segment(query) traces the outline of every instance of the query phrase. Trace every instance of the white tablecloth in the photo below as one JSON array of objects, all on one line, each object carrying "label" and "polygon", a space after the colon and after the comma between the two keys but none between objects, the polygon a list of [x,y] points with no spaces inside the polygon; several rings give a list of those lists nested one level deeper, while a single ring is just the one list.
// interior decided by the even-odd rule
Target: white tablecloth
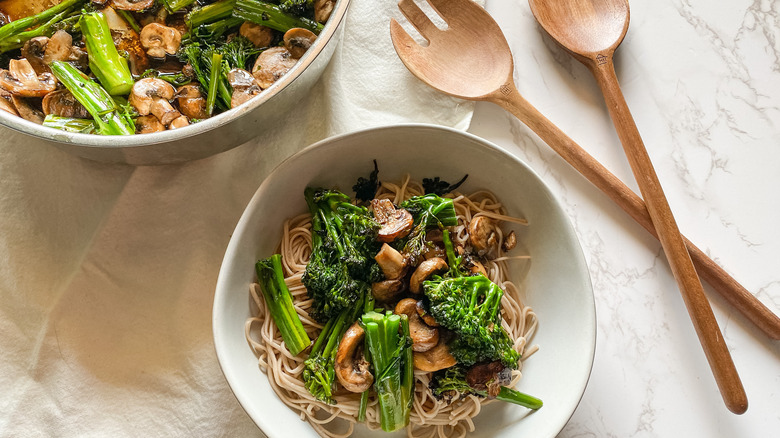
[{"label": "white tablecloth", "polygon": [[55,149],[27,146],[24,136],[3,128],[0,135],[0,294],[0,436],[97,436],[252,436],[261,434],[234,399],[219,369],[212,342],[211,311],[216,278],[230,235],[247,202],[266,175],[285,157],[315,141],[331,135],[375,125],[412,121],[436,123],[467,129],[474,104],[458,102],[428,88],[408,73],[393,51],[389,36],[389,15],[400,16],[394,2],[352,0],[343,41],[310,98],[300,104],[309,116],[302,122],[299,115],[276,127],[262,127],[257,139],[225,153],[187,164],[155,167],[135,167],[94,163]]}]

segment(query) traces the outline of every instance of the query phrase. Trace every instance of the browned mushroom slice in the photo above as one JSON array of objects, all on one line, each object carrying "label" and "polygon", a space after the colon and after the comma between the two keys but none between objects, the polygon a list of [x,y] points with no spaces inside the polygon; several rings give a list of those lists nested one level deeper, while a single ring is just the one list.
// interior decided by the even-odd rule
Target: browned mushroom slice
[{"label": "browned mushroom slice", "polygon": [[258,57],[254,65],[252,73],[258,84],[263,90],[268,88],[291,69],[297,61],[285,47],[273,47],[262,52]]},{"label": "browned mushroom slice", "polygon": [[439,325],[435,319],[425,308],[424,304],[422,300],[418,300],[416,305],[416,309],[417,313],[420,317],[428,326],[433,327],[438,327]]},{"label": "browned mushroom slice", "polygon": [[439,333],[438,329],[428,326],[417,313],[417,300],[410,298],[406,298],[399,301],[395,307],[394,312],[399,315],[404,314],[408,316],[410,334],[413,344],[411,349],[415,352],[425,352],[435,347],[439,341]]},{"label": "browned mushroom slice", "polygon": [[144,134],[165,131],[165,127],[155,116],[151,115],[145,115],[135,119],[136,133],[139,134]]},{"label": "browned mushroom slice", "polygon": [[406,209],[396,209],[390,200],[386,199],[372,199],[371,205],[375,219],[380,223],[381,227],[378,233],[377,241],[386,242],[390,242],[407,236],[411,231],[413,227],[413,217]]},{"label": "browned mushroom slice", "polygon": [[365,333],[362,327],[356,321],[345,333],[341,340],[336,354],[335,363],[335,373],[339,381],[344,388],[355,393],[361,393],[369,389],[374,380],[373,376],[369,370],[369,364],[365,359],[362,353],[363,344]]},{"label": "browned mushroom slice", "polygon": [[159,119],[162,124],[166,126],[181,115],[178,111],[173,108],[169,102],[174,97],[175,91],[172,85],[158,78],[145,78],[136,82],[133,86],[129,97],[129,101],[136,109],[140,115],[154,114]]},{"label": "browned mushroom slice", "polygon": [[150,8],[154,4],[154,0],[139,0],[135,1],[131,0],[112,0],[112,6],[116,9],[130,11],[141,11]]},{"label": "browned mushroom slice", "polygon": [[1,88],[16,96],[23,97],[42,97],[48,93],[55,90],[57,82],[54,76],[50,73],[44,73],[37,75],[30,62],[25,59],[18,60],[13,59],[9,61],[9,70],[4,70],[0,69],[0,88]]},{"label": "browned mushroom slice", "polygon": [[486,277],[488,277],[487,271],[482,263],[476,260],[471,260],[469,269],[470,273],[475,274],[480,274]]},{"label": "browned mushroom slice", "polygon": [[431,349],[425,352],[414,352],[413,357],[414,367],[419,370],[426,372],[432,372],[437,371],[451,367],[457,363],[454,357],[451,355],[447,346],[440,336],[438,344]]},{"label": "browned mushroom slice", "polygon": [[476,365],[469,369],[466,374],[465,379],[470,387],[479,391],[487,393],[489,399],[495,398],[498,394],[502,386],[508,385],[511,381],[511,369],[507,367],[499,361],[485,363]]},{"label": "browned mushroom slice", "polygon": [[497,246],[498,240],[495,221],[493,219],[483,216],[479,216],[472,219],[468,227],[469,241],[473,249],[480,255],[484,255],[489,253]]},{"label": "browned mushroom slice", "polygon": [[164,58],[168,55],[173,55],[177,53],[181,43],[181,33],[176,29],[155,22],[146,25],[142,30],[140,34],[141,45],[146,49],[147,55],[153,58]]},{"label": "browned mushroom slice", "polygon": [[315,0],[314,4],[315,20],[321,23],[325,23],[329,18],[335,6],[336,2],[335,0]]},{"label": "browned mushroom slice", "polygon": [[170,130],[177,129],[187,126],[189,126],[189,121],[187,117],[182,115],[181,115],[175,119],[170,123],[168,127]]},{"label": "browned mushroom slice", "polygon": [[391,279],[378,282],[372,284],[372,294],[377,301],[385,303],[393,301],[404,291],[405,287],[404,283],[398,279]]},{"label": "browned mushroom slice", "polygon": [[53,34],[46,45],[43,60],[47,65],[55,61],[68,61],[76,58],[72,56],[73,50],[73,40],[71,35],[67,32],[63,30],[59,30]]},{"label": "browned mushroom slice", "polygon": [[386,279],[398,279],[404,274],[407,264],[405,257],[400,253],[389,245],[385,243],[383,244],[375,258]]},{"label": "browned mushroom slice", "polygon": [[285,32],[283,39],[285,46],[294,58],[301,58],[308,49],[309,49],[316,39],[316,35],[308,29],[298,28],[293,28]]},{"label": "browned mushroom slice", "polygon": [[179,111],[184,115],[191,119],[204,119],[209,117],[206,108],[206,100],[202,94],[198,85],[191,84],[189,85],[185,85],[179,88],[176,93],[176,98],[178,105]]},{"label": "browned mushroom slice", "polygon": [[272,29],[261,25],[246,21],[239,27],[239,34],[249,40],[255,47],[262,48],[270,46],[273,40],[274,34]]},{"label": "browned mushroom slice", "polygon": [[513,229],[512,231],[508,232],[510,233],[504,238],[502,245],[502,251],[507,252],[515,248],[517,243],[517,238],[515,233]]},{"label": "browned mushroom slice", "polygon": [[49,93],[42,99],[42,108],[45,115],[53,114],[62,117],[77,118],[91,118],[91,116],[84,106],[75,99],[71,92],[66,89],[61,89]]},{"label": "browned mushroom slice", "polygon": [[19,116],[26,120],[33,122],[37,124],[43,124],[44,119],[45,117],[43,113],[32,105],[30,101],[25,98],[18,96],[12,94],[12,100],[17,111]]},{"label": "browned mushroom slice", "polygon": [[233,91],[231,102],[231,107],[234,108],[244,103],[260,93],[262,90],[258,85],[254,77],[246,70],[236,68],[231,70],[228,74],[228,80]]},{"label": "browned mushroom slice", "polygon": [[4,90],[0,89],[0,110],[5,111],[14,115],[19,116],[12,99],[12,95]]},{"label": "browned mushroom slice", "polygon": [[440,272],[447,270],[448,266],[445,260],[437,257],[422,262],[415,270],[410,279],[410,291],[414,293],[422,293],[422,282],[424,281],[434,274]]},{"label": "browned mushroom slice", "polygon": [[40,36],[28,40],[21,49],[21,56],[28,61],[38,75],[50,71],[47,64],[44,60],[46,49],[49,42],[49,38],[45,36]]}]

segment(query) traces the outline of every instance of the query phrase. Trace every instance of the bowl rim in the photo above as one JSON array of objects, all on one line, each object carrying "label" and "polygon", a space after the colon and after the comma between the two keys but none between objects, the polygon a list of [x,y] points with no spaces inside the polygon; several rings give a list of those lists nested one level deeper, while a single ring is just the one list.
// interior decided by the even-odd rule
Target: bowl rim
[{"label": "bowl rim", "polygon": [[[222,334],[221,317],[224,301],[217,298],[226,294],[222,285],[226,282],[228,255],[234,252],[239,244],[235,231],[246,226],[250,215],[249,206],[255,203],[273,174],[288,163],[313,149],[323,147],[348,137],[364,135],[369,132],[388,131],[408,129],[432,129],[462,136],[479,144],[483,147],[497,151],[524,168],[540,181],[548,191],[554,203],[562,210],[562,204],[558,196],[550,190],[548,185],[535,170],[515,155],[487,140],[471,133],[446,126],[424,123],[404,123],[379,126],[338,134],[318,141],[304,148],[277,164],[262,181],[245,207],[235,227],[225,251],[225,255],[221,264],[215,288],[212,313],[212,338],[218,364],[232,394],[244,411],[265,436],[271,421],[250,415],[244,400],[235,392],[234,385],[240,383],[235,381],[232,373],[226,372],[224,361],[228,352],[218,339]],[[591,335],[587,355],[588,367],[587,372],[577,384],[579,394],[570,413],[549,438],[555,438],[570,421],[583,398],[593,371],[597,339],[597,320],[595,298],[592,281],[583,249],[575,231],[570,217],[563,211],[565,221],[574,237],[577,254],[576,259],[582,263],[587,281],[585,283],[589,305],[587,311],[589,318]]]},{"label": "bowl rim", "polygon": [[0,125],[13,130],[48,141],[64,144],[71,144],[86,147],[116,149],[148,146],[191,138],[221,127],[246,114],[273,98],[301,75],[323,51],[325,46],[332,40],[339,26],[344,20],[351,0],[338,0],[330,17],[315,41],[300,61],[296,63],[290,71],[253,99],[239,106],[197,123],[179,129],[147,134],[119,135],[109,137],[100,135],[68,132],[43,126],[6,112],[0,110]]}]

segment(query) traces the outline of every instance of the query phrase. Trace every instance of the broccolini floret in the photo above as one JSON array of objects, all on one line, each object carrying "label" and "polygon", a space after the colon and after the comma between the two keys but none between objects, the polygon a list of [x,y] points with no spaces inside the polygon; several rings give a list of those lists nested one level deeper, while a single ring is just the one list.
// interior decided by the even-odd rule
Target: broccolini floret
[{"label": "broccolini floret", "polygon": [[423,283],[424,292],[429,301],[429,311],[438,323],[456,334],[455,339],[448,344],[451,353],[459,364],[467,366],[486,361],[500,361],[509,368],[515,369],[520,356],[513,347],[513,341],[501,325],[501,299],[504,291],[497,285],[482,275],[445,278],[437,277]]},{"label": "broccolini floret", "polygon": [[407,210],[414,218],[414,225],[412,231],[404,240],[402,244],[402,251],[408,258],[412,265],[418,265],[423,259],[425,253],[433,246],[426,238],[427,230],[434,227],[444,227],[457,225],[457,217],[452,199],[444,198],[434,194],[413,197],[403,202],[400,206]]},{"label": "broccolini floret", "polygon": [[319,321],[324,322],[339,315],[343,309],[350,308],[363,296],[371,293],[371,283],[382,280],[382,273],[374,259],[380,245],[376,238],[379,225],[369,214],[366,208],[351,204],[349,196],[334,190],[307,188],[304,194],[312,216],[312,253],[302,280],[307,289],[309,296],[313,299],[312,316]]},{"label": "broccolini floret", "polygon": [[[488,392],[474,388],[467,382],[465,369],[460,366],[456,366],[439,372],[430,381],[429,386],[434,396],[440,399],[455,400],[459,397],[463,397],[469,395],[474,395],[480,397],[488,397]],[[543,404],[542,400],[535,397],[505,386],[501,386],[495,398],[498,400],[515,404],[535,410],[541,408]]]}]

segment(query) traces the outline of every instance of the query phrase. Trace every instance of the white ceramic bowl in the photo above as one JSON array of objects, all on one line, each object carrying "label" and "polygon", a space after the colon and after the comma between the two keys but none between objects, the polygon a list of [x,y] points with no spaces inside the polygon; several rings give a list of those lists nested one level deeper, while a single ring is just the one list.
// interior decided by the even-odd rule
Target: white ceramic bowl
[{"label": "white ceramic bowl", "polygon": [[[538,330],[532,342],[541,348],[524,363],[519,390],[540,397],[545,405],[536,412],[504,403],[492,403],[476,417],[474,437],[554,437],[560,432],[576,408],[587,384],[594,357],[596,325],[594,300],[588,270],[575,233],[560,204],[537,174],[521,161],[480,138],[454,130],[427,125],[403,125],[366,130],[324,140],[298,153],[278,166],[259,188],[245,210],[229,243],[218,279],[213,312],[213,327],[216,352],[224,374],[237,399],[256,424],[271,438],[316,436],[313,429],[280,401],[272,390],[244,336],[244,322],[250,315],[249,284],[254,281],[254,264],[257,259],[271,256],[280,239],[283,220],[307,210],[302,191],[307,185],[337,187],[349,195],[356,179],[369,173],[374,158],[378,162],[381,180],[396,181],[408,172],[416,179],[437,176],[452,182],[468,173],[468,181],[460,188],[464,192],[483,188],[492,190],[504,203],[510,214],[528,218],[529,226],[519,228],[518,245],[530,254],[532,260],[511,273],[540,319]],[[355,436],[388,436],[383,432],[358,427]]]}]

